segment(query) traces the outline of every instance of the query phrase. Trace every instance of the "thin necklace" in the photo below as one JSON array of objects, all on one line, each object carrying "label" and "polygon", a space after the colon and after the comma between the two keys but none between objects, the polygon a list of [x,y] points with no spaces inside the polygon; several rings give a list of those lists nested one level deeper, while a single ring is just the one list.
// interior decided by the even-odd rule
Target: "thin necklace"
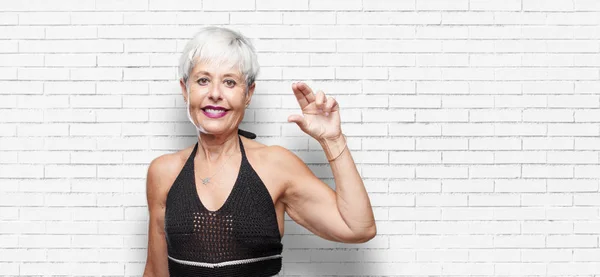
[{"label": "thin necklace", "polygon": [[212,176],[201,179],[203,184],[205,185],[209,183],[212,177],[216,176],[215,175],[221,171],[224,166],[228,161],[235,153],[233,154],[231,154],[228,159],[224,162],[219,170],[212,175]]}]

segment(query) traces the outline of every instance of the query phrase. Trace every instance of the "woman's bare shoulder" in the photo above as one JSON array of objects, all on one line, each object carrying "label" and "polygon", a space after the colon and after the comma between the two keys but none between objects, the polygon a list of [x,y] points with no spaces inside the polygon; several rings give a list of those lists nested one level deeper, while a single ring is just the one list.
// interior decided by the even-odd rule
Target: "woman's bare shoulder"
[{"label": "woman's bare shoulder", "polygon": [[162,201],[160,202],[166,201],[166,195],[179,173],[182,169],[194,146],[191,146],[175,152],[163,154],[153,159],[148,167],[147,188],[148,193],[152,193]]},{"label": "woman's bare shoulder", "polygon": [[281,155],[278,153],[284,152],[288,150],[282,146],[278,145],[266,145],[256,140],[248,139],[243,138],[244,148],[261,163],[269,166],[273,166],[272,162],[276,162],[276,158],[281,158]]}]

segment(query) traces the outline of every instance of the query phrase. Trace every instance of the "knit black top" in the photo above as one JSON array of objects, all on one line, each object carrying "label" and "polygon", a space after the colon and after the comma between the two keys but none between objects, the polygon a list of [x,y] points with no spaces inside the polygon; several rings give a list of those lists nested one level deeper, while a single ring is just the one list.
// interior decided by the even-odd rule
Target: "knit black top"
[{"label": "knit black top", "polygon": [[[194,168],[194,159],[198,146],[197,142],[184,166],[174,182],[167,195],[165,216],[164,220],[168,255],[168,269],[171,277],[210,276],[249,276],[253,277],[274,276],[280,272],[282,265],[282,244],[274,205],[271,197],[265,185],[249,163],[240,137],[238,136],[242,157],[239,173],[232,190],[222,207],[215,211],[211,211],[204,207],[196,191]],[[256,136],[241,129],[238,133],[251,138]]]}]

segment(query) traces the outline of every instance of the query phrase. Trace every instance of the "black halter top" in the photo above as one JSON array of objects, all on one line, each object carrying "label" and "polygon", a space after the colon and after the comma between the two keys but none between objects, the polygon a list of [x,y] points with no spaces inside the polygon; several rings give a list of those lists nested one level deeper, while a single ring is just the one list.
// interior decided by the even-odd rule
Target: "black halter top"
[{"label": "black halter top", "polygon": [[[222,207],[215,211],[211,211],[205,208],[200,199],[196,189],[194,169],[194,158],[198,147],[197,143],[169,191],[167,195],[164,225],[168,254],[168,269],[171,277],[210,276],[247,276],[251,277],[276,276],[282,268],[282,244],[274,205],[271,197],[265,185],[249,163],[240,137],[238,135],[242,157],[239,173],[232,190]],[[251,138],[254,134],[240,130],[238,133]]]}]

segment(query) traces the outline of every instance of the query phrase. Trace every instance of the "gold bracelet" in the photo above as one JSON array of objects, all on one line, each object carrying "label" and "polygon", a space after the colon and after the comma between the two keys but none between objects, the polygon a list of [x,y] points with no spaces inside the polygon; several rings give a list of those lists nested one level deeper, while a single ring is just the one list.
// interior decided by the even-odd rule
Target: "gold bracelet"
[{"label": "gold bracelet", "polygon": [[341,135],[343,135],[345,139],[345,143],[344,147],[340,153],[334,158],[332,159],[328,159],[329,162],[333,161],[339,157],[344,152],[347,147],[347,139],[345,135],[343,134]]}]

